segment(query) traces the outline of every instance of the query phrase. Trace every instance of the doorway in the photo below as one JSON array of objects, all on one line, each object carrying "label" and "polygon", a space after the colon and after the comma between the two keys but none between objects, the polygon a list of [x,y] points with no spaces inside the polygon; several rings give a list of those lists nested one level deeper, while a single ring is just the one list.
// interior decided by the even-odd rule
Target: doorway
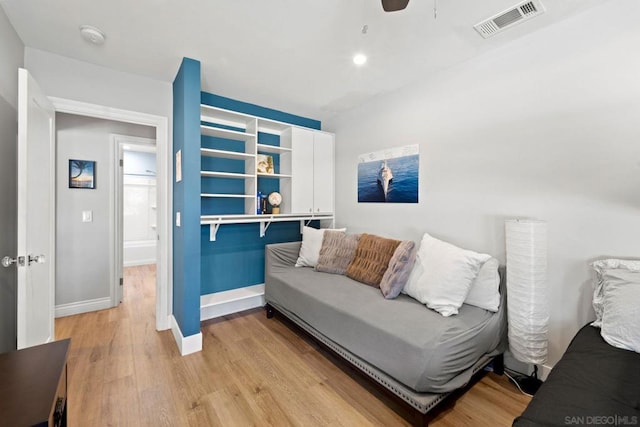
[{"label": "doorway", "polygon": [[53,97],[49,97],[57,111],[55,112],[134,124],[152,127],[155,131],[157,154],[157,168],[156,172],[157,192],[157,243],[156,316],[156,330],[169,330],[172,299],[170,283],[171,271],[171,217],[170,208],[172,200],[171,185],[172,166],[168,130],[168,118],[159,116],[108,107]]},{"label": "doorway", "polygon": [[123,301],[124,288],[128,285],[127,277],[141,275],[145,272],[152,272],[147,281],[157,276],[155,270],[157,266],[158,242],[157,221],[158,217],[157,206],[157,160],[155,139],[113,134],[111,138],[111,144],[114,148],[115,205],[116,217],[116,238],[115,269],[119,282],[114,283],[112,294],[114,298],[113,305],[115,306]]}]

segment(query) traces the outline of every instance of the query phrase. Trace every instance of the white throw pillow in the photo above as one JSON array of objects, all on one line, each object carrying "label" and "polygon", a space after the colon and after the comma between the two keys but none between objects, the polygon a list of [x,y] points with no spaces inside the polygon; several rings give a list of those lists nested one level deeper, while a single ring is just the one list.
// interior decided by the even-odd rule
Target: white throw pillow
[{"label": "white throw pillow", "polygon": [[640,353],[640,270],[616,269],[602,270],[603,288],[601,330],[602,338],[609,344],[622,349],[634,351]]},{"label": "white throw pillow", "polygon": [[[303,230],[302,242],[298,258],[295,265],[297,267],[315,267],[318,261],[320,251],[322,244],[325,229],[317,229],[305,226]],[[346,232],[346,227],[341,229],[336,229],[333,231],[339,231]]]},{"label": "white throw pillow", "polygon": [[451,244],[437,239],[425,232],[418,252],[414,268],[403,291],[410,296],[446,317],[456,314],[468,295],[470,287],[477,275],[483,263],[490,259],[490,255],[477,253],[469,250],[462,249]]},{"label": "white throw pillow", "polygon": [[592,301],[594,310],[596,315],[596,320],[590,325],[597,327],[601,327],[602,323],[602,317],[604,298],[604,286],[606,282],[604,278],[604,275],[607,270],[614,269],[619,269],[640,272],[640,260],[608,259],[604,259],[602,260],[597,260],[590,265],[595,269],[597,281],[594,288],[593,301]]},{"label": "white throw pillow", "polygon": [[498,270],[499,264],[498,260],[492,257],[482,265],[475,280],[472,283],[468,294],[464,303],[488,310],[488,311],[497,312],[500,305],[500,294],[499,290],[500,278]]}]

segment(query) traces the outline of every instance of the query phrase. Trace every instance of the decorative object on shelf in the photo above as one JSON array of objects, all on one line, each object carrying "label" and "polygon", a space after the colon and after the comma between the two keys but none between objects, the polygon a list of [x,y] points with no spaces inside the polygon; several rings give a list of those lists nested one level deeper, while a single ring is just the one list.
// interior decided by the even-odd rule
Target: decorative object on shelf
[{"label": "decorative object on shelf", "polygon": [[257,156],[257,173],[268,174],[274,174],[275,172],[274,165],[273,156],[269,155],[259,154]]},{"label": "decorative object on shelf", "polygon": [[360,155],[358,163],[358,202],[412,203],[418,203],[419,163],[419,145],[416,144],[402,147],[398,147]]},{"label": "decorative object on shelf", "polygon": [[542,383],[537,377],[537,365],[545,363],[547,359],[547,337],[549,317],[546,280],[547,266],[547,222],[530,219],[505,220],[506,247],[507,293],[509,297],[508,312],[508,336],[510,351],[517,360],[534,365],[534,370],[531,376],[517,379],[518,384],[526,393],[534,394]]},{"label": "decorative object on shelf", "polygon": [[96,188],[96,162],[94,161],[69,159],[69,188],[94,189]]},{"label": "decorative object on shelf", "polygon": [[273,214],[279,214],[280,212],[280,207],[279,207],[282,202],[282,197],[280,193],[276,192],[273,192],[269,194],[268,199],[269,203],[272,207],[271,212]]}]

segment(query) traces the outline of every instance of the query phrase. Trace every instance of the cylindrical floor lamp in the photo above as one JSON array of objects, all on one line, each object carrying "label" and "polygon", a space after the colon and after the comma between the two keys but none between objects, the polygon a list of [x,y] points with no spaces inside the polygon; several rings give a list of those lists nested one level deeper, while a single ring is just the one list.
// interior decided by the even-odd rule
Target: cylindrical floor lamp
[{"label": "cylindrical floor lamp", "polygon": [[524,391],[533,395],[541,383],[537,377],[537,365],[546,362],[548,341],[547,337],[549,316],[549,304],[547,296],[547,222],[530,219],[505,220],[506,250],[507,302],[509,348],[514,357],[521,362],[535,365],[533,375],[518,382]]}]

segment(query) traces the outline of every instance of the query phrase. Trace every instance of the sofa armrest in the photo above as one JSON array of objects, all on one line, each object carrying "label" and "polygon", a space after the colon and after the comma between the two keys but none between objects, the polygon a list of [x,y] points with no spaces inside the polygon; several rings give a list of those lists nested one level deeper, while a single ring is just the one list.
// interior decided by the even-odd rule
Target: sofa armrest
[{"label": "sofa armrest", "polygon": [[269,277],[270,274],[281,268],[288,268],[294,266],[298,257],[301,244],[300,240],[295,242],[290,242],[266,245],[265,248],[265,278]]}]

